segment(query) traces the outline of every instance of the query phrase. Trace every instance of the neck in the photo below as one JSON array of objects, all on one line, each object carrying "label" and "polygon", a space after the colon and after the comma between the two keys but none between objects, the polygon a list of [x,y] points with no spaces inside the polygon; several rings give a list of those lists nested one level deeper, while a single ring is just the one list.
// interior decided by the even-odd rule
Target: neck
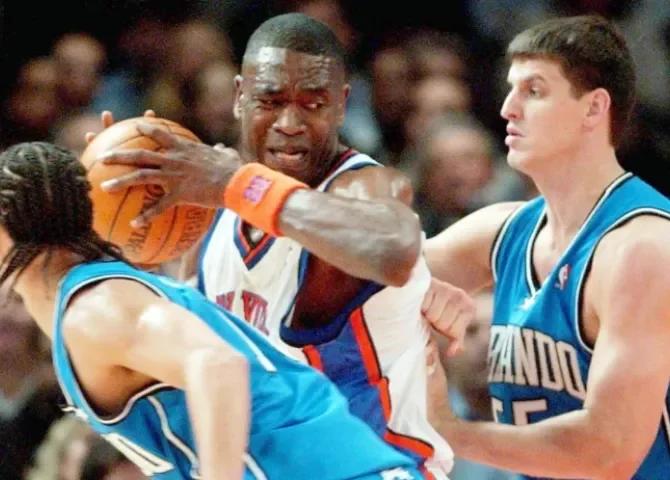
[{"label": "neck", "polygon": [[53,319],[58,288],[61,280],[69,270],[81,262],[81,257],[67,250],[54,251],[50,262],[45,266],[46,253],[39,255],[24,271],[16,280],[14,289],[22,298],[26,309],[35,321],[47,337],[52,338]]},{"label": "neck", "polygon": [[576,235],[603,192],[615,179],[625,172],[618,163],[613,148],[609,147],[604,151],[592,152],[556,162],[539,174],[533,172],[531,176],[539,192],[544,198],[546,202],[548,226],[554,246],[560,249],[566,248],[572,239]]}]

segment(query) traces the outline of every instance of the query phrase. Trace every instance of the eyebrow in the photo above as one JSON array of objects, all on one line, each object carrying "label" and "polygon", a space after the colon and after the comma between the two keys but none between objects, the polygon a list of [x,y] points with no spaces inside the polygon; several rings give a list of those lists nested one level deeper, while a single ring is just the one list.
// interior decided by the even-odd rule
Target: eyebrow
[{"label": "eyebrow", "polygon": [[[531,75],[521,78],[521,82],[525,83],[529,83],[533,81],[538,80],[546,83],[546,78],[539,74],[531,74]],[[512,80],[508,77],[506,82],[510,85],[512,85]]]},{"label": "eyebrow", "polygon": [[324,87],[305,87],[300,89],[301,91],[317,95],[325,95],[329,93],[329,92],[328,88]]},{"label": "eyebrow", "polygon": [[282,88],[276,86],[270,85],[258,85],[253,88],[254,93],[258,94],[267,95],[273,95],[281,93],[282,89]]},{"label": "eyebrow", "polygon": [[[279,94],[284,90],[280,87],[269,85],[259,85],[253,88],[254,94],[261,95],[275,95]],[[301,90],[299,91],[314,95],[329,95],[329,90],[325,87],[307,87],[299,89]]]}]

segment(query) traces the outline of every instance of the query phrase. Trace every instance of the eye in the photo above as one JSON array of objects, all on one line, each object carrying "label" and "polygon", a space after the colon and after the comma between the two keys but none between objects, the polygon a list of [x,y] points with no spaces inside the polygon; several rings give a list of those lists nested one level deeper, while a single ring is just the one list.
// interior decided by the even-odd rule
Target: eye
[{"label": "eye", "polygon": [[528,90],[529,96],[533,97],[537,97],[541,95],[542,91],[540,87],[534,84],[531,84],[528,88]]},{"label": "eye", "polygon": [[325,107],[325,103],[321,102],[312,102],[305,105],[305,107],[309,110],[317,110],[321,109]]},{"label": "eye", "polygon": [[279,103],[276,99],[259,97],[255,99],[257,100],[256,101],[261,107],[266,108],[273,108],[280,104]]}]

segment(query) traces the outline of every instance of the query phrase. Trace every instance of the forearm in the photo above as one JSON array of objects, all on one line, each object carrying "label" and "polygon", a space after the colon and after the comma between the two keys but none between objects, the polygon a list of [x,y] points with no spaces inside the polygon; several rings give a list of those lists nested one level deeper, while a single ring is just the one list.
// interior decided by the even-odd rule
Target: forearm
[{"label": "forearm", "polygon": [[608,440],[589,420],[587,410],[579,410],[533,424],[520,426],[498,424],[491,422],[471,422],[463,420],[451,421],[446,429],[442,431],[457,456],[476,462],[507,470],[532,476],[553,478],[606,480],[627,479],[633,474],[615,466],[617,453]]},{"label": "forearm", "polygon": [[205,353],[193,356],[187,369],[186,384],[187,399],[194,431],[200,465],[200,473],[203,480],[241,480],[244,474],[244,454],[247,448],[250,417],[250,404],[248,364],[242,356],[234,355],[222,358],[218,353]]},{"label": "forearm", "polygon": [[421,239],[421,228],[418,220],[410,208],[395,199],[372,201],[365,201],[341,197],[312,190],[298,190],[288,197],[279,216],[279,229],[282,234],[295,240],[320,259],[355,277],[375,281],[382,284],[402,285],[407,281],[420,253]]}]

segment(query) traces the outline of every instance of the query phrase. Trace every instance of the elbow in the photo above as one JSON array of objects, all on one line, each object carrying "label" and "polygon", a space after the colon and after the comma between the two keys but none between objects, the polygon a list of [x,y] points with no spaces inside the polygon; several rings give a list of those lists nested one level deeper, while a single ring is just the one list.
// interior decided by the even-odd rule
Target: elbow
[{"label": "elbow", "polygon": [[628,437],[610,435],[609,438],[603,439],[599,449],[599,454],[591,457],[595,471],[592,478],[599,480],[628,480],[633,477],[645,458],[646,450],[641,450],[639,444],[635,445]]},{"label": "elbow", "polygon": [[421,253],[422,235],[422,230],[418,218],[408,209],[407,219],[405,219],[392,235],[384,252],[380,259],[380,271],[383,284],[395,287],[402,287],[411,279],[412,273]]}]

